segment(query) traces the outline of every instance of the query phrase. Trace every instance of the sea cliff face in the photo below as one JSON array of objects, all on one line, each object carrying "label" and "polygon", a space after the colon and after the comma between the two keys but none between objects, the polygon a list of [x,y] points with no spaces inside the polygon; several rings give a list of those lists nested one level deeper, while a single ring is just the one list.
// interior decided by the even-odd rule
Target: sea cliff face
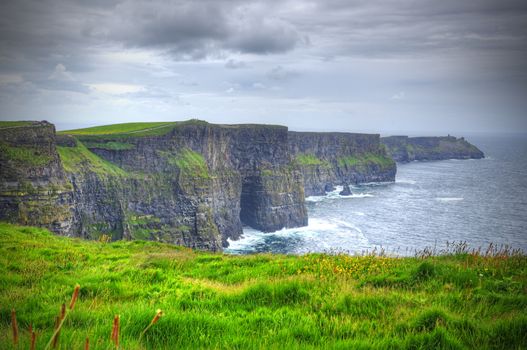
[{"label": "sea cliff face", "polygon": [[377,135],[329,133],[295,133],[282,126],[258,125],[218,125],[195,121],[162,124],[135,131],[123,131],[90,129],[55,134],[54,125],[44,122],[30,122],[13,125],[0,124],[0,220],[48,227],[59,234],[97,239],[106,234],[113,239],[144,239],[164,241],[200,249],[221,250],[228,238],[235,239],[241,235],[243,224],[264,231],[274,231],[286,227],[306,226],[308,218],[304,202],[305,194],[321,194],[333,185],[394,180],[395,164],[386,154]]},{"label": "sea cliff face", "polygon": [[407,162],[417,160],[433,160],[456,159],[477,159],[484,158],[484,154],[475,146],[471,144],[462,137],[458,138],[452,136],[440,137],[418,137],[398,136],[382,137],[381,141],[386,147],[388,152],[395,161],[402,162]]},{"label": "sea cliff face", "polygon": [[348,185],[360,183],[395,181],[396,164],[388,155],[385,149],[380,143],[380,136],[376,134],[335,133],[289,132],[289,147],[292,155],[302,171],[306,196],[317,195],[322,195],[337,185]]},{"label": "sea cliff face", "polygon": [[59,156],[56,150],[55,129],[53,125],[45,122],[22,122],[21,125],[15,124],[0,128],[0,219],[20,223],[26,225],[45,226],[60,234],[66,234],[71,231],[73,221],[70,214],[72,201],[72,188],[63,170]]}]

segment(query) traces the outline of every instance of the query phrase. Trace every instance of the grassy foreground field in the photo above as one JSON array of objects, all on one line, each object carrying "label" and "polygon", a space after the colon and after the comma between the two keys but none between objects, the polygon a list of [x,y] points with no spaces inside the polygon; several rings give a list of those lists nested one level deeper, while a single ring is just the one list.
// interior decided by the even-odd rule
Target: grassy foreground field
[{"label": "grassy foreground field", "polygon": [[[20,336],[19,350],[29,348],[28,328],[31,323],[37,335],[37,349],[43,349],[52,335],[55,319],[62,303],[68,304],[75,284],[81,284],[79,299],[65,321],[60,335],[58,347],[62,349],[82,349],[87,335],[92,349],[111,349],[110,335],[115,314],[121,315],[120,343],[122,349],[233,348],[290,349],[329,348],[344,349],[527,349],[527,257],[516,254],[466,254],[420,258],[394,258],[370,256],[322,255],[291,256],[275,255],[233,256],[192,251],[185,248],[143,241],[104,243],[57,237],[42,229],[14,226],[0,223],[0,348],[12,350],[11,309],[16,309]],[[165,315],[140,338],[141,333],[148,325],[158,309],[162,309]]]}]

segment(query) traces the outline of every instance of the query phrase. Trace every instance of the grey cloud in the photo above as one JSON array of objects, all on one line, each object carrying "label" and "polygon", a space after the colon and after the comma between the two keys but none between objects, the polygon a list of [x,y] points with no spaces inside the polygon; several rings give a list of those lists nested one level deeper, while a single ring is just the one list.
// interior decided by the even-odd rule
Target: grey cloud
[{"label": "grey cloud", "polygon": [[504,50],[515,51],[522,46],[527,50],[527,37],[523,34],[527,17],[527,2],[518,0],[495,1],[491,0],[469,1],[457,1],[449,0],[443,1],[425,0],[417,2],[400,0],[385,2],[330,0],[316,2],[316,12],[324,15],[313,17],[312,13],[293,17],[292,22],[299,30],[318,29],[313,34],[314,45],[338,55],[365,57],[384,57],[426,55],[433,55],[439,52],[446,54],[465,54],[472,51],[477,54],[485,50]]},{"label": "grey cloud", "polygon": [[[244,2],[232,1],[206,1],[192,2],[128,1],[117,6],[116,10],[117,18],[113,18],[106,34],[107,38],[134,47],[145,47],[165,49],[177,58],[201,59],[210,55],[218,55],[222,50],[246,53],[266,54],[289,51],[299,43],[301,38],[293,26],[286,22],[275,18],[270,14],[265,12],[265,7],[258,7],[254,9],[247,9]],[[101,33],[93,32],[95,36]]]},{"label": "grey cloud", "polygon": [[109,22],[108,37],[131,46],[152,47],[180,47],[182,51],[201,46],[206,43],[225,39],[228,35],[227,21],[220,2],[160,2],[128,1],[117,6],[115,10],[116,17]]}]

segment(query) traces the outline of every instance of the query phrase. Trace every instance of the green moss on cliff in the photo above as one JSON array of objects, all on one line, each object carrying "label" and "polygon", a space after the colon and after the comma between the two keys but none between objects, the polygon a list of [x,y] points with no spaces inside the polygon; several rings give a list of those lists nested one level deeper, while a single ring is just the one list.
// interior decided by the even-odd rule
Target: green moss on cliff
[{"label": "green moss on cliff", "polygon": [[68,172],[73,173],[77,172],[81,169],[85,169],[101,175],[128,176],[128,173],[114,164],[102,159],[87,149],[85,145],[80,141],[76,141],[76,147],[67,147],[57,146],[57,150],[60,156],[64,169]]},{"label": "green moss on cliff", "polygon": [[373,165],[377,166],[381,169],[388,169],[394,166],[395,162],[391,158],[387,157],[389,156],[370,153],[366,153],[358,157],[351,156],[343,157],[338,158],[338,162],[339,166],[344,167],[352,167],[359,168],[368,167]]},{"label": "green moss on cliff", "polygon": [[328,162],[322,160],[312,154],[298,154],[295,159],[298,164],[307,166],[312,165],[328,165]]},{"label": "green moss on cliff", "polygon": [[168,163],[173,166],[179,168],[182,173],[188,176],[195,177],[206,178],[210,178],[210,176],[207,164],[203,156],[199,153],[193,151],[188,148],[184,148],[175,154],[168,152],[157,151],[159,152],[157,153],[167,158]]},{"label": "green moss on cliff", "polygon": [[0,152],[3,158],[16,163],[19,165],[32,166],[44,166],[50,163],[53,158],[43,150],[34,147],[20,146],[13,147],[4,142],[0,142]]}]

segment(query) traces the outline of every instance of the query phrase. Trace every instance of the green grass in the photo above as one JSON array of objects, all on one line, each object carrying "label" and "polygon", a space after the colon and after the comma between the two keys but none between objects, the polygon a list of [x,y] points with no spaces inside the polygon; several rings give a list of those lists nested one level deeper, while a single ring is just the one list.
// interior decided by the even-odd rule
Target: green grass
[{"label": "green grass", "polygon": [[295,159],[298,164],[301,165],[309,166],[318,165],[327,165],[328,163],[316,157],[315,155],[311,154],[298,154]]},{"label": "green grass", "polygon": [[0,141],[0,153],[2,154],[2,158],[5,158],[19,165],[26,166],[44,166],[50,163],[53,158],[48,154],[48,150],[44,150],[34,147],[19,146],[15,147],[11,146],[6,143]]},{"label": "green grass", "polygon": [[[313,254],[302,256],[267,255],[233,256],[201,252],[159,243],[140,241],[105,243],[53,236],[47,230],[0,224],[0,349],[11,349],[10,309],[16,308],[21,332],[20,349],[28,347],[27,328],[31,323],[38,334],[38,348],[42,348],[51,335],[54,318],[63,302],[68,302],[75,283],[81,284],[79,301],[62,328],[60,342],[61,349],[80,348],[86,336],[90,337],[92,349],[108,349],[113,316],[119,313],[121,320],[121,343],[123,349],[217,349],[222,348],[253,349],[525,349],[527,342],[527,257],[520,255],[485,256],[466,254],[421,258],[400,258]],[[139,342],[139,335],[149,323],[158,308],[166,314]]]},{"label": "green grass", "polygon": [[57,134],[72,135],[83,141],[89,141],[93,142],[100,141],[105,144],[108,141],[126,139],[132,137],[160,136],[168,133],[176,127],[182,127],[192,125],[208,125],[207,121],[203,121],[196,119],[186,120],[188,121],[176,122],[149,122],[127,123],[106,125],[80,129],[61,131]]},{"label": "green grass", "polygon": [[77,143],[76,147],[67,147],[57,146],[57,150],[60,156],[64,169],[68,172],[73,173],[77,172],[81,169],[92,171],[99,175],[128,176],[127,172],[115,165],[99,157],[86,148],[86,147],[81,141],[76,141]]},{"label": "green grass", "polygon": [[135,133],[139,133],[142,131],[146,131],[150,129],[173,125],[176,123],[174,122],[140,122],[136,123],[129,123],[115,124],[86,128],[71,130],[61,131],[57,134],[80,135],[111,135],[118,134]]},{"label": "green grass", "polygon": [[121,142],[111,141],[109,142],[86,142],[86,146],[89,148],[96,148],[110,150],[128,150],[135,149],[135,145],[133,144]]},{"label": "green grass", "polygon": [[5,128],[15,127],[31,125],[34,122],[32,121],[0,121],[0,129]]},{"label": "green grass", "polygon": [[376,166],[382,169],[387,169],[391,168],[395,166],[395,162],[389,157],[385,155],[380,155],[371,153],[367,153],[358,157],[351,156],[343,157],[338,158],[338,162],[339,166],[344,167],[364,168],[365,167]]}]

